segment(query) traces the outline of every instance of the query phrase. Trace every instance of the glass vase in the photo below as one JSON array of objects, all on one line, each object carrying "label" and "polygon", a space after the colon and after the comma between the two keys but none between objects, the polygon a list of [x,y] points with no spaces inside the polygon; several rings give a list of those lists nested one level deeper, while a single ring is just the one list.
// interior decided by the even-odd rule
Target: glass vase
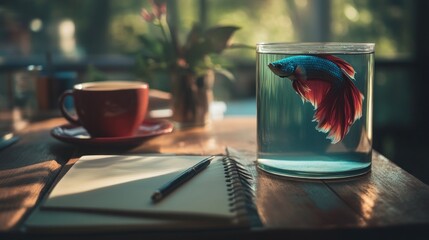
[{"label": "glass vase", "polygon": [[172,118],[176,128],[183,129],[181,128],[200,127],[210,124],[210,106],[213,99],[214,72],[210,70],[203,75],[199,76],[194,73],[190,72],[173,73],[171,77],[172,79],[172,88],[171,92],[172,96],[172,109],[173,113]]}]

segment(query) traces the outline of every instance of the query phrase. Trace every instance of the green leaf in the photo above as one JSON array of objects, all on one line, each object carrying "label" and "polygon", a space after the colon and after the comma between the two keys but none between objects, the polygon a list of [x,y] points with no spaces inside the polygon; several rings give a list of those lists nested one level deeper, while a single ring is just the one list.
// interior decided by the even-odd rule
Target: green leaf
[{"label": "green leaf", "polygon": [[233,26],[212,27],[203,32],[198,25],[194,25],[194,27],[188,36],[188,39],[186,44],[186,48],[184,48],[183,53],[184,56],[191,68],[193,67],[206,56],[210,54],[220,54],[224,49],[228,47],[228,42],[234,32],[240,28]]},{"label": "green leaf", "polygon": [[163,42],[159,39],[155,38],[152,38],[145,34],[139,36],[139,39],[143,46],[141,53],[142,55],[154,58],[158,58],[162,57],[164,50]]},{"label": "green leaf", "polygon": [[244,49],[255,50],[255,46],[254,46],[243,44],[238,43],[234,43],[232,44],[227,48],[230,49]]},{"label": "green leaf", "polygon": [[194,24],[192,28],[188,34],[186,41],[183,47],[184,52],[185,51],[187,51],[192,48],[193,48],[193,46],[197,45],[200,40],[201,42],[202,32],[203,32],[201,28],[198,24]]},{"label": "green leaf", "polygon": [[220,74],[227,78],[228,80],[233,81],[235,80],[235,78],[233,74],[228,70],[218,65],[214,69],[215,72]]},{"label": "green leaf", "polygon": [[210,28],[204,33],[204,37],[206,44],[207,50],[206,48],[207,53],[220,53],[225,49],[228,47],[228,42],[231,37],[235,31],[236,31],[240,28],[239,27],[231,26],[223,26],[219,27],[214,27]]}]

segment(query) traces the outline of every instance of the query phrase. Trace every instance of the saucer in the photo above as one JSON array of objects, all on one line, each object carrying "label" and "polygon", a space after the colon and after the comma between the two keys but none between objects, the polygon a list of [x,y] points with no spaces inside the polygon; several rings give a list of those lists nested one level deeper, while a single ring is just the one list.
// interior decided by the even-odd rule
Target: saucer
[{"label": "saucer", "polygon": [[172,132],[173,130],[173,124],[166,120],[160,120],[152,119],[150,120],[145,120],[141,125],[138,130],[136,134],[132,136],[120,137],[100,137],[92,138],[88,133],[82,126],[67,124],[56,127],[51,130],[51,135],[55,138],[59,140],[64,142],[76,144],[97,145],[125,145],[136,144],[148,139],[148,138]]}]

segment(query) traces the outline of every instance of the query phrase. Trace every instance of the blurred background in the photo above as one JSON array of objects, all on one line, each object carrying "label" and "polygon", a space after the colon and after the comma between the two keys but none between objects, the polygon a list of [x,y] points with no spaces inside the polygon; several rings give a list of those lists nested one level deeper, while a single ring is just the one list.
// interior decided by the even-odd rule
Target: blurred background
[{"label": "blurred background", "polygon": [[[426,154],[429,112],[428,90],[429,52],[429,14],[429,2],[424,0],[263,0],[178,0],[168,2],[168,10],[179,30],[179,37],[183,40],[193,24],[197,22],[204,26],[235,25],[242,28],[234,34],[233,42],[253,46],[259,42],[337,41],[376,42],[374,89],[374,112],[373,116],[374,148],[423,181],[429,184],[429,160]],[[28,120],[37,120],[56,109],[56,99],[61,92],[79,82],[100,78],[117,79],[135,79],[135,57],[142,47],[137,35],[147,33],[156,35],[160,33],[141,19],[140,12],[142,7],[150,8],[149,2],[144,0],[32,0],[1,0],[0,5],[0,131],[11,126],[18,128]],[[235,75],[235,80],[231,81],[220,76],[216,80],[214,92],[216,100],[227,103],[226,115],[256,115],[255,92],[255,51],[247,49],[229,49],[222,54],[223,65]],[[144,78],[155,89],[168,90],[168,81],[156,81]]]}]

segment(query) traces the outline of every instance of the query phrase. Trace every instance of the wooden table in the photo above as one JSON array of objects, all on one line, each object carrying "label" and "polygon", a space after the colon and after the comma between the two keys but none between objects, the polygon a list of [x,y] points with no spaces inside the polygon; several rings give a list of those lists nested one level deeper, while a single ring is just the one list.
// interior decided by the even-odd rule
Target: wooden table
[{"label": "wooden table", "polygon": [[[257,192],[256,203],[263,227],[248,230],[232,231],[213,231],[181,232],[187,238],[217,238],[246,236],[247,239],[266,237],[285,237],[344,239],[370,237],[374,238],[403,236],[408,238],[422,234],[429,237],[429,187],[403,170],[381,155],[375,152],[373,156],[372,172],[363,176],[345,180],[298,180],[274,176],[255,169],[257,177]],[[86,154],[160,153],[205,154],[224,153],[226,145],[241,152],[251,161],[256,160],[256,119],[248,117],[235,117],[215,121],[209,127],[178,131],[151,139],[133,149],[89,148],[63,143],[51,137],[49,133],[50,129],[64,123],[63,119],[52,119],[34,123],[21,132],[21,140],[12,146],[0,151],[0,240],[12,237],[36,237],[25,233],[20,233],[20,228],[28,215],[51,185],[60,171],[70,160]],[[178,234],[173,232],[126,233],[126,237],[176,238]],[[95,235],[84,235],[79,238],[93,238]],[[107,237],[101,233],[96,237]]]}]

